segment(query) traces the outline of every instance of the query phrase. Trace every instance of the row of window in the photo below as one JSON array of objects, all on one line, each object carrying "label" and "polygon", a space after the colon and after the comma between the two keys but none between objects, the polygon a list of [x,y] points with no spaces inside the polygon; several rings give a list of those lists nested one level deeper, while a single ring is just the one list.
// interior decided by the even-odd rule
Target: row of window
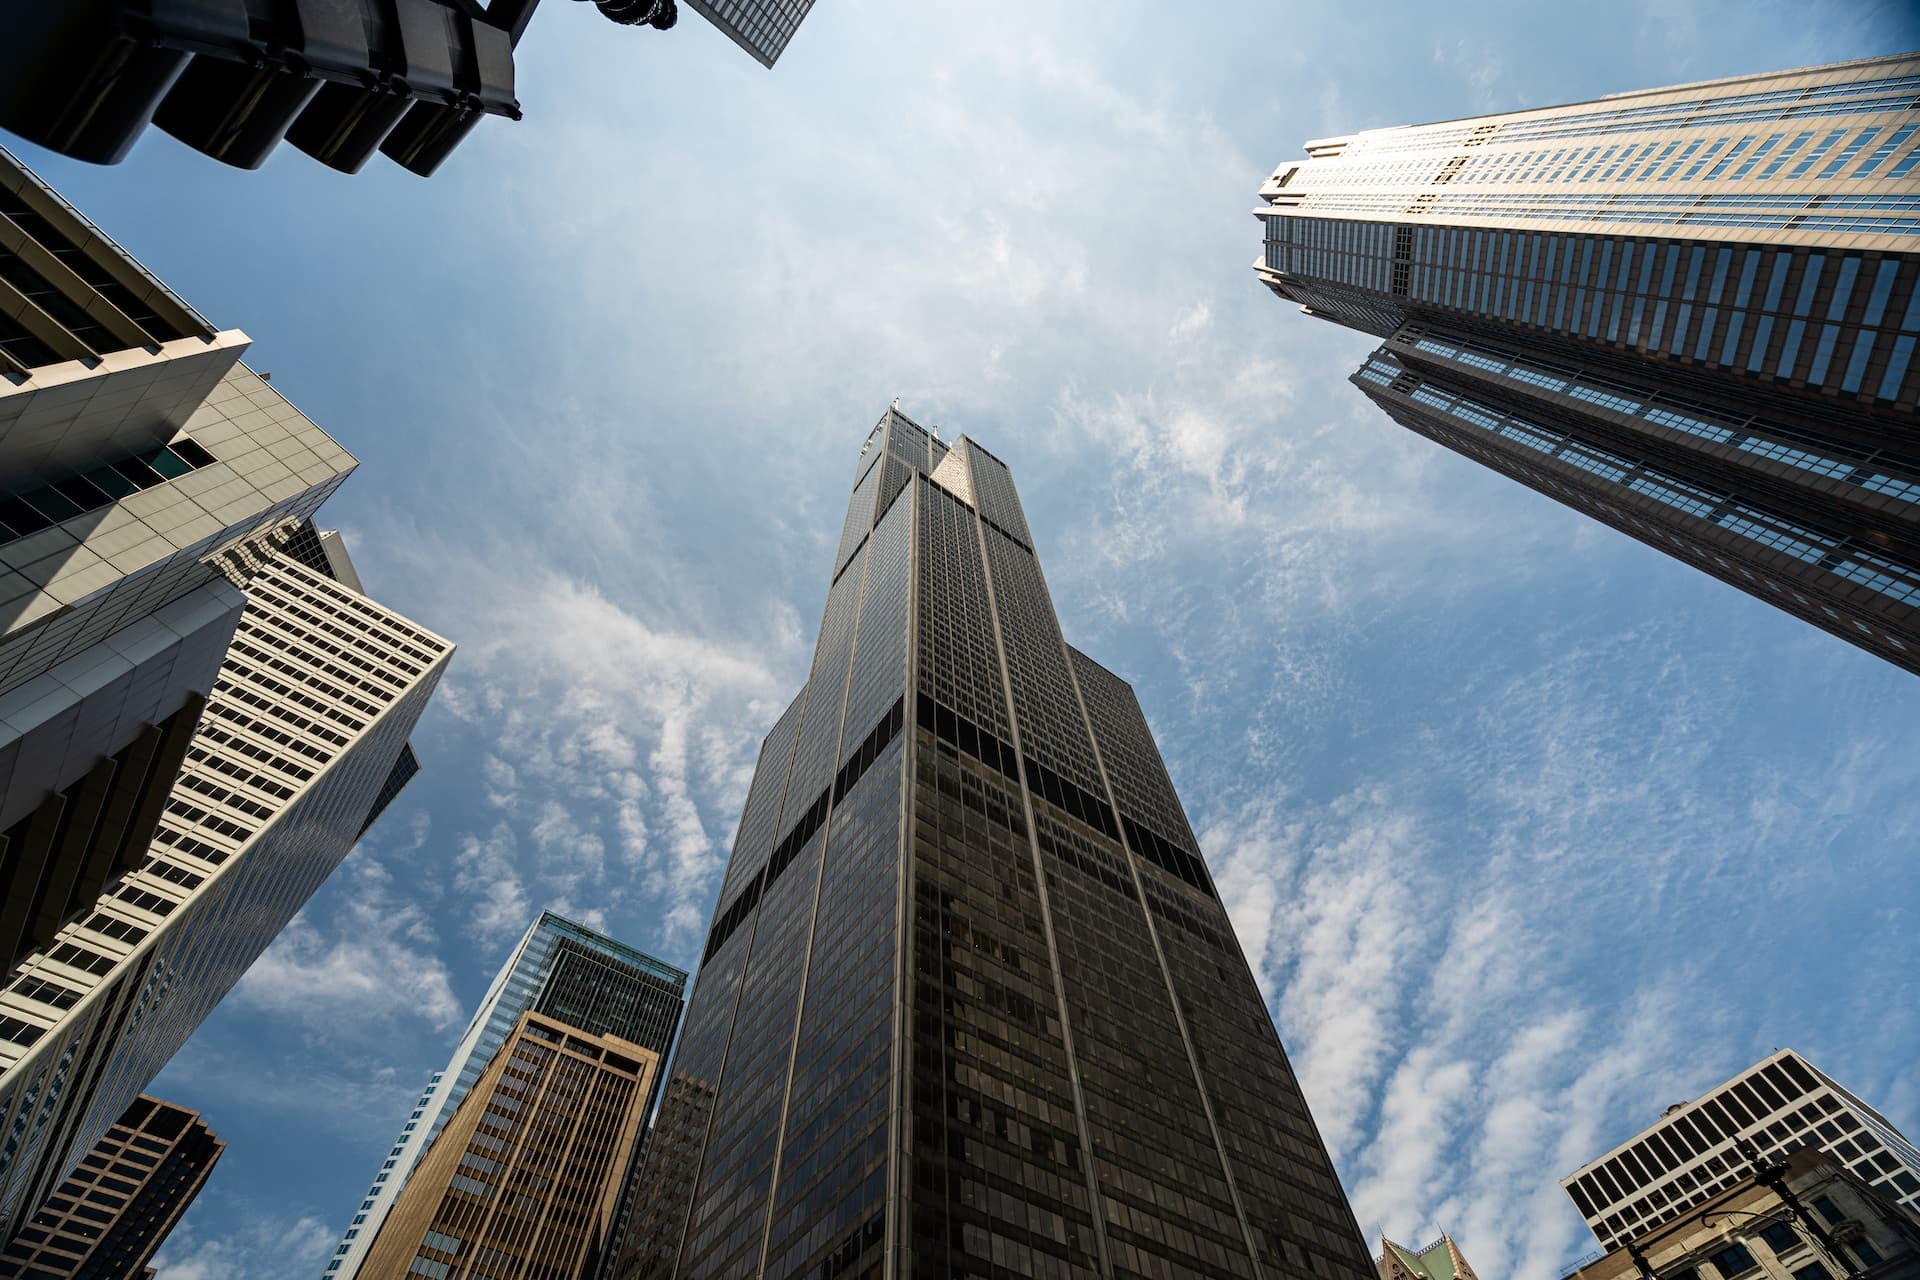
[{"label": "row of window", "polygon": [[[1732,366],[1752,310],[1770,313],[1755,322],[1747,358],[1748,371],[1792,377],[1804,349],[1809,353],[1807,382],[1825,386],[1837,372],[1841,391],[1857,394],[1877,363],[1879,398],[1894,399],[1912,359],[1920,320],[1920,287],[1913,290],[1898,321],[1887,310],[1901,270],[1900,259],[1634,240],[1489,229],[1405,225],[1393,228],[1407,244],[1396,252],[1392,290],[1425,301],[1618,342]],[[1376,290],[1383,284],[1388,224],[1277,216],[1268,218],[1267,264],[1272,268]],[[1778,314],[1785,321],[1779,351],[1769,360]],[[1862,329],[1844,349],[1840,338],[1853,324]]]},{"label": "row of window", "polygon": [[1557,193],[1496,194],[1487,191],[1420,195],[1418,206],[1409,210],[1406,194],[1308,196],[1299,209],[1304,216],[1324,216],[1350,213],[1478,219],[1544,220],[1645,225],[1739,227],[1869,234],[1920,235],[1920,223],[1906,197],[1744,196],[1663,196],[1635,194]]},{"label": "row of window", "polygon": [[176,441],[56,482],[16,494],[0,493],[0,545],[111,504],[120,499],[212,464],[216,459],[205,448],[184,435]]},{"label": "row of window", "polygon": [[[1446,180],[1462,184],[1497,184],[1679,181],[1752,180],[1826,180],[1838,177],[1877,139],[1880,143],[1844,177],[1847,181],[1869,178],[1920,131],[1920,126],[1893,127],[1872,126],[1850,134],[1848,128],[1832,129],[1816,139],[1817,131],[1783,132],[1660,142],[1635,143],[1507,153],[1469,163]],[[1920,148],[1915,148],[1885,175],[1887,180],[1901,179],[1920,162]]]},{"label": "row of window", "polygon": [[1920,603],[1920,576],[1909,569],[1755,509],[1665,475],[1634,460],[1618,457],[1588,442],[1576,442],[1552,429],[1518,420],[1489,407],[1423,384],[1408,393],[1414,400],[1487,431],[1594,472],[1696,518],[1707,520],[1758,544],[1795,556],[1904,604]]},{"label": "row of window", "polygon": [[[1528,114],[1478,127],[1480,143],[1505,143],[1565,136],[1594,136],[1672,127],[1700,127],[1751,120],[1757,121],[1909,110],[1920,103],[1920,76],[1894,76],[1806,87],[1690,98],[1635,107],[1614,106],[1605,101],[1592,104],[1593,109],[1554,115]],[[1372,148],[1398,150],[1441,147],[1456,148],[1471,136],[1475,127],[1458,125],[1451,128],[1416,131],[1383,131],[1371,138],[1356,139],[1349,153]]]},{"label": "row of window", "polygon": [[[1580,371],[1527,362],[1495,349],[1462,340],[1446,341],[1424,335],[1414,342],[1416,349],[1479,368],[1512,381],[1566,394],[1612,410],[1820,475],[1840,479],[1920,505],[1920,482],[1903,480],[1862,466],[1864,459],[1840,459],[1765,438],[1697,416],[1705,410],[1670,397],[1655,395]],[[1375,373],[1367,378],[1386,386],[1392,380]],[[1789,429],[1767,426],[1776,435],[1795,436]],[[1762,424],[1751,417],[1738,425],[1748,429]],[[1920,291],[1916,291],[1915,309],[1920,309]],[[1819,447],[1830,450],[1825,441]]]}]

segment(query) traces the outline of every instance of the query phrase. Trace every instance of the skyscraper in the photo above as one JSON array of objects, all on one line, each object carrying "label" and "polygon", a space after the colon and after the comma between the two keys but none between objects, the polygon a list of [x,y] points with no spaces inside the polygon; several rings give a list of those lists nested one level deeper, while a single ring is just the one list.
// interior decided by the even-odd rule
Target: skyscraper
[{"label": "skyscraper", "polygon": [[1063,642],[1010,472],[965,436],[949,445],[890,410],[862,446],[808,683],[766,736],[738,830],[641,1183],[649,1196],[621,1268],[627,1275],[697,1277],[1281,1275],[1357,1279],[1373,1274],[1354,1221],[1140,710],[1127,684]]},{"label": "skyscraper", "polygon": [[35,1278],[49,1276],[65,1280],[124,1280],[128,1277],[153,1277],[146,1265],[200,1192],[225,1146],[201,1120],[197,1112],[142,1094],[127,1109],[0,1255],[0,1273]]},{"label": "skyscraper", "polygon": [[[327,1280],[344,1280],[361,1275],[373,1241],[420,1160],[528,1010],[594,1036],[610,1034],[637,1045],[664,1061],[671,1047],[684,1004],[687,973],[551,911],[544,911],[531,925],[492,982],[444,1070],[432,1075],[351,1219],[325,1271]],[[643,1116],[651,1112],[659,1087],[657,1071],[647,1083]],[[612,1178],[617,1191],[628,1169],[623,1165]],[[617,1230],[622,1211],[616,1203],[611,1231]]]},{"label": "skyscraper", "polygon": [[771,69],[814,4],[814,0],[687,0],[688,4],[763,65]]},{"label": "skyscraper", "polygon": [[312,515],[357,464],[349,454],[241,362],[246,335],[214,328],[10,156],[0,151],[0,1242],[55,1189],[304,902],[414,767],[406,743],[452,646],[301,563]]},{"label": "skyscraper", "polygon": [[1749,1177],[1754,1158],[1773,1159],[1802,1146],[1818,1147],[1876,1192],[1914,1212],[1920,1212],[1920,1151],[1876,1110],[1790,1049],[1782,1049],[1694,1100],[1669,1107],[1657,1123],[1561,1180],[1564,1188],[1604,1249],[1639,1238],[1694,1210]]},{"label": "skyscraper", "polygon": [[1312,314],[1385,339],[1352,381],[1397,422],[1910,671],[1920,672],[1920,446],[1914,433],[1920,342],[1920,56],[1903,55],[1625,94],[1573,105],[1366,132],[1307,143],[1308,159],[1281,164],[1262,188],[1265,249],[1254,270],[1269,288]]},{"label": "skyscraper", "polygon": [[569,1280],[589,1274],[598,1263],[617,1207],[621,1173],[638,1147],[660,1056],[616,1034],[597,1034],[529,1010],[522,1013],[437,1137],[426,1149],[367,1251],[363,1268],[369,1276],[423,1276],[433,1280]]},{"label": "skyscraper", "polygon": [[235,549],[223,555],[248,601],[154,834],[134,867],[0,979],[0,1236],[43,1200],[171,1057],[351,849],[381,795],[451,654],[452,644],[269,547]]},{"label": "skyscraper", "polygon": [[220,553],[312,513],[357,465],[347,453],[239,362],[250,341],[239,330],[216,330],[9,154],[0,155],[0,347],[0,849],[0,970],[40,944],[142,855],[246,600],[216,567]]}]

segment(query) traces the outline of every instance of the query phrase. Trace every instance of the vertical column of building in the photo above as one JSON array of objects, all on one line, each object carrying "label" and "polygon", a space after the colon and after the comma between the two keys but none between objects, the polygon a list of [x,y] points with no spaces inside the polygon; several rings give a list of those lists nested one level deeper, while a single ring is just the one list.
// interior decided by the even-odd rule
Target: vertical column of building
[{"label": "vertical column of building", "polygon": [[1227,1160],[1262,1268],[1283,1275],[1330,1267],[1338,1275],[1364,1265],[1358,1229],[1266,1007],[1201,859],[1199,848],[1130,685],[1075,650],[1072,661],[1126,839],[1140,856],[1134,864]]},{"label": "vertical column of building", "polygon": [[[907,1123],[900,1170],[906,1220],[899,1226],[898,1275],[954,1274],[995,1263],[1037,1274],[1097,1275],[1106,1272],[1090,1189],[1091,1152],[1032,849],[1007,684],[975,509],[941,484],[922,481],[918,591],[917,707],[909,852],[912,895],[907,957],[910,1010],[906,1068]],[[962,442],[935,471],[977,498]]]},{"label": "vertical column of building", "polygon": [[1249,1247],[1148,919],[1142,910],[1053,610],[1036,557],[1018,537],[1026,528],[1005,466],[974,446],[974,472],[995,599],[995,614],[1004,645],[1034,824],[1090,1132],[1107,1246],[1115,1270],[1202,1267],[1219,1274],[1250,1275]]},{"label": "vertical column of building", "polygon": [[782,1276],[804,1274],[824,1260],[849,1271],[884,1245],[894,1053],[896,931],[893,926],[900,871],[901,799],[909,571],[915,492],[903,484],[871,532],[842,733],[805,990],[789,1082],[762,1272]]},{"label": "vertical column of building", "polygon": [[834,761],[839,745],[847,676],[867,552],[862,545],[830,588],[779,827],[784,832],[757,881],[761,887],[747,934],[749,955],[720,1086],[720,1101],[703,1152],[702,1174],[681,1256],[681,1275],[725,1277],[755,1266],[763,1245],[771,1184],[818,895]]},{"label": "vertical column of building", "polygon": [[757,888],[773,843],[806,695],[804,686],[762,743],[685,1020],[638,1181],[639,1202],[628,1240],[622,1246],[616,1274],[664,1278],[672,1275],[686,1229],[724,1067],[747,959],[750,931],[741,928],[757,899]]},{"label": "vertical column of building", "polygon": [[[754,1267],[768,1246],[771,1194],[788,1105],[798,1025],[808,980],[831,809],[851,785],[841,760],[843,733],[851,734],[846,751],[857,754],[875,726],[851,727],[845,717],[875,519],[912,473],[883,420],[862,452],[808,686],[764,746],[727,873],[660,1124],[659,1145],[641,1173],[649,1199],[634,1234],[632,1268],[678,1265],[682,1275],[723,1275],[742,1265]],[[862,707],[876,695],[872,675],[862,674]]]}]

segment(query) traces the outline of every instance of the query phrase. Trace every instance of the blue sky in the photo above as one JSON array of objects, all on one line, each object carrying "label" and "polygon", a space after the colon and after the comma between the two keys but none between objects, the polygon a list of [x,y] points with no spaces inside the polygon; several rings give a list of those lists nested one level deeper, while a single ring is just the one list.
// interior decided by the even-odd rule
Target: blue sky
[{"label": "blue sky", "polygon": [[688,13],[670,34],[612,28],[584,6],[548,0],[520,51],[521,123],[487,122],[431,182],[380,161],[348,180],[287,149],[254,174],[227,169],[154,133],[118,168],[86,168],[22,149],[31,164],[214,321],[252,334],[250,362],[364,462],[330,509],[376,596],[462,643],[417,744],[428,769],[158,1081],[157,1092],[202,1109],[231,1147],[163,1257],[166,1280],[316,1275],[414,1098],[531,914],[552,904],[687,965],[696,955],[759,737],[804,677],[859,440],[894,395],[919,419],[976,435],[1014,467],[1069,640],[1135,681],[1367,1233],[1419,1244],[1449,1229],[1484,1277],[1550,1280],[1592,1245],[1556,1179],[1775,1046],[1790,1045],[1920,1132],[1914,847],[1920,839],[1920,682],[1392,425],[1344,381],[1372,341],[1301,316],[1254,283],[1256,187],[1309,137],[1910,48],[1920,35],[1902,4],[1652,3],[1615,6],[1055,3],[946,6],[823,0],[771,74]]}]

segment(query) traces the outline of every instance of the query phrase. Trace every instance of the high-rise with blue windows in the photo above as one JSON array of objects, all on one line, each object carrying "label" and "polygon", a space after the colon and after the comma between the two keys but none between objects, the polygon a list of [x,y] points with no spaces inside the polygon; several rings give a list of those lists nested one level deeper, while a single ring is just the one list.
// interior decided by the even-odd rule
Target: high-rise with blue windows
[{"label": "high-rise with blue windows", "polygon": [[[528,1011],[596,1036],[612,1034],[666,1058],[684,1006],[687,973],[549,910],[535,920],[494,979],[445,1069],[431,1077],[352,1217],[324,1273],[326,1280],[340,1280],[361,1275],[374,1239],[417,1163]],[[606,1225],[608,1236],[618,1231],[617,1222]],[[652,1112],[653,1096],[649,1096],[645,1114]]]},{"label": "high-rise with blue windows", "polygon": [[1878,58],[1624,94],[1566,106],[1358,133],[1307,143],[1307,159],[1280,164],[1261,190],[1265,251],[1254,267],[1263,284],[1309,313],[1384,339],[1352,381],[1397,422],[1890,661],[1920,674],[1920,312],[1920,54]]}]

